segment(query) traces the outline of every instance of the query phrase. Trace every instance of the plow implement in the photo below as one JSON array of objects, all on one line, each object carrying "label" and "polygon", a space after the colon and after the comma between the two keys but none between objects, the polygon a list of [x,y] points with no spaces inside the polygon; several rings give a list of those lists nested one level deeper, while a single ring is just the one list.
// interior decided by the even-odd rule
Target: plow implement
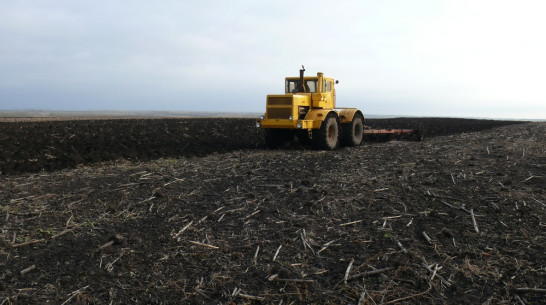
[{"label": "plow implement", "polygon": [[421,129],[375,129],[370,126],[364,125],[363,133],[365,140],[372,141],[387,141],[395,139],[401,140],[405,140],[420,141],[423,139],[423,133]]}]

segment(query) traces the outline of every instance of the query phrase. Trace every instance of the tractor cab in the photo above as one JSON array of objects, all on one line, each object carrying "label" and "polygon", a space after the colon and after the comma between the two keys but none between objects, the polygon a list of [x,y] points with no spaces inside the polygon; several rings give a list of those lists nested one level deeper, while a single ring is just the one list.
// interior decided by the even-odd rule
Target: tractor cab
[{"label": "tractor cab", "polygon": [[299,84],[300,80],[297,78],[286,78],[286,83],[285,92],[288,93],[314,93],[318,92],[318,86],[319,88],[318,82],[319,82],[318,78],[310,79],[305,79],[303,83],[303,92],[299,92],[299,88],[301,88]]}]

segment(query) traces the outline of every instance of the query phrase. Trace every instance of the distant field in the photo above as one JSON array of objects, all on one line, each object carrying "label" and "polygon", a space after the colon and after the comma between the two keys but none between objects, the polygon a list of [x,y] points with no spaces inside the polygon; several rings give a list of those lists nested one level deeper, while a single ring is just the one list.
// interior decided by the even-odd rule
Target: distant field
[{"label": "distant field", "polygon": [[204,118],[210,117],[253,118],[258,117],[261,113],[243,112],[205,112],[183,111],[39,111],[33,110],[31,111],[0,111],[0,121],[15,121],[26,120],[30,121],[43,120],[70,120],[103,119],[136,118]]},{"label": "distant field", "polygon": [[[114,119],[145,118],[256,118],[263,114],[262,112],[215,112],[193,111],[58,111],[36,110],[4,111],[0,111],[0,122],[19,121],[60,120],[76,120],[99,119],[103,120]],[[392,114],[372,114],[366,113],[365,118],[371,119],[408,118],[418,118],[418,116],[412,116]],[[463,117],[466,119],[491,120],[534,121],[546,121],[546,118],[542,119],[514,119],[508,118],[496,119],[481,117]],[[440,117],[443,118],[451,118],[449,117]]]}]

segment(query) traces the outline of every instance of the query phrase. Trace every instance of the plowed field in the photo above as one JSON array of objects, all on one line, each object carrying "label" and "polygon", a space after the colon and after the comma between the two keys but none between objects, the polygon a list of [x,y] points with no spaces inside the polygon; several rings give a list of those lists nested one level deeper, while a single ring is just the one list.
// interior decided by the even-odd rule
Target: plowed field
[{"label": "plowed field", "polygon": [[[91,164],[102,161],[127,160],[138,162],[170,157],[201,157],[206,155],[244,149],[264,148],[263,132],[254,127],[255,121],[251,119],[216,118],[212,119],[96,119],[92,120],[40,119],[10,119],[0,119],[0,174],[8,174],[57,170]],[[449,119],[445,118],[398,118],[396,119],[378,119],[366,120],[365,124],[377,128],[420,128],[427,137],[482,130],[494,127],[519,123],[510,121]]]},{"label": "plowed field", "polygon": [[0,304],[542,304],[546,303],[546,137],[546,124],[454,119],[405,119],[367,120],[366,125],[384,128],[420,128],[427,131],[423,142],[390,141],[328,151],[318,151],[296,146],[278,150],[264,150],[261,133],[250,119],[135,119],[127,120],[30,121],[0,122]]}]

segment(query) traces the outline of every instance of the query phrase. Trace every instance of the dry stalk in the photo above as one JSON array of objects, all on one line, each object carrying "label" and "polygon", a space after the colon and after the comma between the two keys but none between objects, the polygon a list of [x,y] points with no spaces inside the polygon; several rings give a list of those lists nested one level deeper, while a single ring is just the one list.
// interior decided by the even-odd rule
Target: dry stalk
[{"label": "dry stalk", "polygon": [[382,303],[383,304],[393,304],[402,301],[417,297],[421,296],[427,293],[432,289],[432,286],[429,282],[429,288],[425,291],[423,291],[423,292],[408,296],[397,299]]},{"label": "dry stalk", "polygon": [[348,277],[348,280],[352,280],[357,278],[364,277],[372,275],[380,274],[393,269],[393,267],[385,267],[387,268],[378,269],[370,271],[360,273],[352,275],[353,276]]},{"label": "dry stalk", "polygon": [[21,275],[23,276],[36,268],[36,266],[34,265],[32,265],[26,268],[21,271],[20,272]]},{"label": "dry stalk", "polygon": [[539,176],[531,175],[531,176],[527,178],[524,180],[522,181],[525,182],[526,182],[534,178],[541,178],[544,176]]},{"label": "dry stalk", "polygon": [[304,249],[308,248],[311,252],[314,256],[315,255],[315,251],[314,250],[309,244],[307,240],[306,235],[305,229],[304,228],[300,234],[304,248]]},{"label": "dry stalk", "polygon": [[250,300],[260,301],[260,302],[265,300],[265,297],[254,296],[245,294],[239,293],[237,296]]},{"label": "dry stalk", "polygon": [[346,223],[340,224],[341,227],[346,226],[362,222],[364,220],[356,220],[358,221],[354,221]]},{"label": "dry stalk", "polygon": [[255,252],[254,258],[253,259],[255,265],[257,263],[257,259],[260,247],[258,244],[256,251]]},{"label": "dry stalk", "polygon": [[433,243],[431,239],[426,233],[427,232],[423,231],[421,232],[423,236],[426,240],[428,243],[432,245]]},{"label": "dry stalk", "polygon": [[81,288],[69,294],[69,298],[62,303],[60,304],[63,305],[64,305],[71,301],[72,299],[80,294],[86,289],[90,286],[88,285],[86,286]]},{"label": "dry stalk", "polygon": [[178,233],[173,236],[173,238],[177,238],[187,229],[193,224],[193,221],[190,221],[187,225],[182,228]]},{"label": "dry stalk", "polygon": [[362,305],[365,299],[366,295],[366,290],[364,285],[363,288],[363,289],[360,295],[357,305]]},{"label": "dry stalk", "polygon": [[346,270],[343,281],[346,285],[347,284],[347,280],[351,269],[354,262],[354,259],[352,258]]},{"label": "dry stalk", "polygon": [[539,293],[546,294],[546,288],[535,288],[521,287],[519,288],[515,288],[515,291],[518,292],[522,292]]},{"label": "dry stalk", "polygon": [[473,222],[474,229],[476,233],[479,233],[478,225],[477,224],[474,213],[472,208],[470,209],[470,213],[472,220],[472,224]]},{"label": "dry stalk", "polygon": [[405,249],[403,245],[402,245],[400,241],[396,240],[398,246],[399,246],[403,253],[407,253],[408,252],[407,249]]},{"label": "dry stalk", "polygon": [[449,207],[456,209],[461,209],[461,208],[448,203],[446,201],[442,200],[440,200],[441,202]]},{"label": "dry stalk", "polygon": [[435,266],[433,270],[433,273],[430,279],[432,281],[436,275],[438,270],[442,269],[444,267],[439,267],[438,263],[437,265],[436,263]]},{"label": "dry stalk", "polygon": [[247,219],[261,212],[261,210],[256,210],[256,211],[246,216],[245,219]]},{"label": "dry stalk", "polygon": [[163,185],[163,187],[164,187],[176,182],[181,182],[186,180],[183,178],[174,178],[176,179]]},{"label": "dry stalk", "polygon": [[375,304],[376,304],[375,300],[369,294],[366,289],[366,287],[364,279],[363,278],[362,284],[363,288],[358,301],[357,305],[362,305],[366,297],[367,296],[368,296],[372,303]]},{"label": "dry stalk", "polygon": [[80,226],[75,226],[77,227],[74,227],[70,229],[63,230],[63,231],[57,234],[52,236],[52,237],[50,238],[55,239],[68,233],[73,231]]},{"label": "dry stalk", "polygon": [[276,277],[273,279],[269,279],[272,280],[286,282],[303,283],[313,283],[316,281],[312,279],[285,279]]},{"label": "dry stalk", "polygon": [[518,296],[520,295],[515,295],[514,298],[522,305],[528,305],[521,299],[522,298]]},{"label": "dry stalk", "polygon": [[99,249],[103,249],[111,246],[116,242],[113,240],[110,241],[100,246]]},{"label": "dry stalk", "polygon": [[273,257],[272,261],[275,261],[279,253],[279,252],[282,247],[282,245],[280,245],[276,251]]},{"label": "dry stalk", "polygon": [[322,248],[316,253],[320,254],[323,251],[328,248],[328,246],[332,244],[335,240],[331,240],[333,241],[330,241],[324,244]]},{"label": "dry stalk", "polygon": [[438,267],[437,263],[434,271],[424,262],[422,262],[421,266],[431,273],[432,273],[433,277],[430,279],[432,280],[434,276],[435,278],[436,277],[440,280],[442,284],[448,287],[451,286],[451,283],[443,277],[441,275],[437,274],[437,270],[441,269],[443,267]]},{"label": "dry stalk", "polygon": [[209,248],[212,249],[219,249],[219,247],[213,245],[202,243],[195,241],[188,241],[191,243],[195,245],[196,245]]},{"label": "dry stalk", "polygon": [[16,248],[25,246],[37,243],[45,242],[45,239],[41,239],[37,240],[34,240],[21,243],[18,244],[14,244],[10,247],[15,248]]}]

